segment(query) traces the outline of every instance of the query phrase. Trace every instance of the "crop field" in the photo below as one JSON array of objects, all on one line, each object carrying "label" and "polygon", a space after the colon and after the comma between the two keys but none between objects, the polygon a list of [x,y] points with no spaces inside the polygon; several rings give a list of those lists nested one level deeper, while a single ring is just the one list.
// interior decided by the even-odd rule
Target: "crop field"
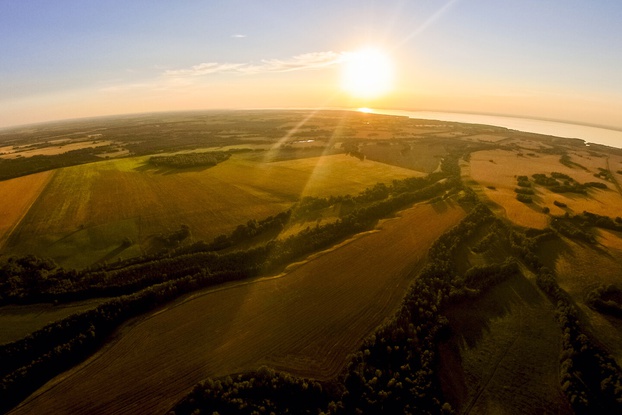
[{"label": "crop field", "polygon": [[548,299],[539,291],[531,281],[522,276],[516,276],[496,286],[475,301],[467,301],[452,307],[447,314],[453,334],[451,338],[441,346],[441,364],[440,373],[445,393],[458,414],[504,413],[525,414],[530,413],[547,414],[572,414],[571,410],[560,388],[559,373],[559,355],[561,339],[561,331],[555,320],[554,310]]},{"label": "crop field", "polygon": [[[45,180],[53,173],[25,177],[0,183],[0,194],[9,201],[12,194],[27,194],[30,198],[19,198],[19,206],[9,206],[8,215],[2,219],[2,238],[7,238],[13,226],[24,216],[5,244],[5,252],[21,254],[32,253],[53,258],[62,266],[80,268],[102,261],[112,261],[120,257],[133,257],[149,250],[150,241],[155,235],[177,230],[181,224],[189,225],[194,240],[210,240],[252,219],[262,219],[286,210],[302,195],[324,196],[357,193],[379,182],[419,175],[409,170],[343,155],[336,155],[267,163],[245,158],[242,154],[233,156],[226,162],[208,169],[167,170],[147,164],[145,157],[110,160],[56,170],[48,184]],[[122,245],[123,238],[129,238],[135,243],[130,246]]]},{"label": "crop field", "polygon": [[618,364],[622,364],[622,329],[618,319],[604,315],[588,307],[585,303],[585,297],[593,289],[602,284],[606,285],[613,284],[617,286],[622,286],[622,250],[612,246],[622,244],[620,236],[607,231],[599,240],[603,244],[602,248],[598,246],[583,245],[566,238],[562,238],[562,243],[555,241],[548,242],[542,247],[543,257],[547,259],[547,266],[556,271],[559,285],[571,296],[584,314],[597,337],[608,349],[616,359]]},{"label": "crop field", "polygon": [[335,376],[344,364],[347,355],[355,350],[370,332],[395,311],[408,285],[425,261],[427,250],[434,240],[465,216],[463,209],[448,201],[440,204],[420,204],[402,212],[397,218],[384,221],[376,231],[368,232],[292,266],[282,275],[232,284],[195,294],[125,326],[111,343],[89,360],[48,383],[11,413],[77,413],[104,414],[164,413],[195,384],[206,377],[224,375],[267,365],[293,373],[322,379]]},{"label": "crop field", "polygon": [[6,240],[16,227],[39,195],[49,182],[54,174],[52,171],[49,171],[4,181],[0,181],[0,198],[2,201],[0,204],[0,250],[5,244]]},{"label": "crop field", "polygon": [[361,151],[368,159],[415,170],[422,172],[429,173],[437,169],[443,156],[447,154],[446,150],[442,144],[436,144],[430,141],[426,142],[421,142],[414,141],[410,142],[390,143],[373,143],[361,147]]},{"label": "crop field", "polygon": [[60,144],[56,146],[47,146],[39,148],[25,149],[20,148],[7,151],[4,154],[0,154],[0,158],[9,159],[19,157],[30,157],[38,155],[47,155],[45,156],[61,154],[70,151],[82,149],[109,146],[113,143],[109,141],[82,141],[78,142],[65,144]]},{"label": "crop field", "polygon": [[527,137],[523,137],[519,135],[508,139],[503,144],[510,144],[514,145],[523,150],[528,151],[534,151],[550,149],[554,147],[548,143],[541,140],[534,140]]},{"label": "crop field", "polygon": [[62,319],[72,314],[85,311],[96,307],[106,299],[94,299],[63,305],[40,304],[26,305],[8,305],[0,307],[0,344],[6,343],[20,339],[52,322]]},{"label": "crop field", "polygon": [[[571,213],[580,213],[586,210],[597,214],[614,217],[619,216],[619,208],[622,204],[622,196],[618,191],[614,183],[594,177],[600,166],[606,165],[606,158],[588,158],[571,157],[587,169],[577,167],[571,168],[561,163],[559,155],[538,154],[534,156],[521,156],[515,152],[503,150],[473,152],[468,167],[463,169],[463,174],[467,180],[471,180],[479,184],[478,189],[488,199],[502,207],[507,218],[519,225],[540,228],[546,227],[548,223],[548,215],[542,213],[542,208],[549,207],[552,215],[562,215],[567,211]],[[550,175],[551,171],[566,174],[581,183],[592,182],[600,182],[607,185],[608,189],[591,189],[587,196],[571,193],[555,193],[541,186],[535,187],[534,203],[526,204],[517,200],[514,190],[517,184],[516,175],[530,176],[539,172]],[[552,203],[556,200],[568,204],[566,209],[559,208]]]}]

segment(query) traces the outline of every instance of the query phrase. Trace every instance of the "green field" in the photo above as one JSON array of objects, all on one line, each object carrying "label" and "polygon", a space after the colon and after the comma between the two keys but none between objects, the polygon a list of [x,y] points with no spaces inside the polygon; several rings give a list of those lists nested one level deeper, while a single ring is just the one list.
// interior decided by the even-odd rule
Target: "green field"
[{"label": "green field", "polygon": [[[44,188],[7,241],[4,253],[23,254],[31,253],[52,258],[65,267],[81,268],[100,262],[135,256],[149,252],[154,235],[177,230],[182,223],[190,227],[193,240],[210,240],[251,219],[261,219],[286,210],[303,195],[321,196],[355,194],[378,182],[420,175],[414,171],[342,155],[334,155],[267,163],[239,154],[212,168],[200,169],[162,170],[147,164],[144,157],[118,159],[60,169]],[[129,238],[135,243],[130,246],[122,245],[123,238]]]}]

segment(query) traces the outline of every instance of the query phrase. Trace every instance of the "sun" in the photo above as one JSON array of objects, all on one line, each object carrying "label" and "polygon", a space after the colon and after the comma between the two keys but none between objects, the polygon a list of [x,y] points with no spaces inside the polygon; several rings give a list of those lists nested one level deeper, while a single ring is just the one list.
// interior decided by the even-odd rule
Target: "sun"
[{"label": "sun", "polygon": [[356,98],[371,99],[377,98],[390,92],[393,87],[393,65],[389,57],[379,49],[367,48],[354,52],[350,52],[345,54],[342,72],[342,88],[352,96]]}]

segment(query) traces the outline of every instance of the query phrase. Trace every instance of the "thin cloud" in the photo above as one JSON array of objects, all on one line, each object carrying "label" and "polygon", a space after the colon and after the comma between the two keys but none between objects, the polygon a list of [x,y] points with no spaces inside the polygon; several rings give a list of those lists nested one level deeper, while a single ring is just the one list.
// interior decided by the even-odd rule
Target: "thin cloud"
[{"label": "thin cloud", "polygon": [[245,64],[233,64],[227,63],[223,64],[217,63],[200,63],[202,64],[195,65],[188,69],[168,70],[164,72],[164,75],[169,76],[175,77],[184,76],[196,76],[207,75],[217,73],[234,73],[240,70]]},{"label": "thin cloud", "polygon": [[297,55],[287,59],[268,59],[262,60],[258,63],[225,63],[211,62],[198,64],[186,69],[168,70],[164,72],[164,76],[175,77],[191,77],[222,73],[245,74],[249,75],[254,74],[287,72],[311,70],[324,68],[338,64],[344,61],[346,54],[329,51],[327,52],[314,52]]},{"label": "thin cloud", "polygon": [[235,34],[230,37],[235,38],[246,38],[247,36],[248,35],[240,34]]}]

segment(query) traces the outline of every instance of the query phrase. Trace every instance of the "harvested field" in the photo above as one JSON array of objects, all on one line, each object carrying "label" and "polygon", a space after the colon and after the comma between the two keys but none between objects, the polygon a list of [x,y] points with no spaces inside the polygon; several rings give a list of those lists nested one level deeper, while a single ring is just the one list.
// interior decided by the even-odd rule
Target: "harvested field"
[{"label": "harvested field", "polygon": [[8,305],[0,307],[0,344],[6,343],[20,339],[50,323],[57,321],[73,314],[94,308],[98,305],[107,300],[103,299],[95,299],[86,301],[77,302],[65,305],[38,304],[28,305]]},{"label": "harvested field", "polygon": [[[182,224],[189,225],[194,240],[210,240],[252,219],[262,219],[286,210],[302,195],[324,196],[357,193],[378,182],[415,176],[417,172],[370,161],[362,162],[356,158],[340,155],[267,163],[248,160],[241,155],[235,155],[226,162],[208,169],[160,169],[146,163],[146,157],[105,161],[60,169],[56,173],[40,195],[6,243],[5,251],[20,254],[32,253],[53,258],[63,266],[81,268],[98,262],[139,255],[149,249],[151,239],[155,235],[176,230]],[[29,176],[0,184],[0,189],[10,183],[19,191],[35,192]],[[4,238],[19,217],[15,216],[13,220],[6,220]],[[127,237],[136,242],[131,246],[122,246],[122,240]],[[28,209],[28,203],[20,206],[20,215]]]},{"label": "harvested field", "polygon": [[447,314],[453,334],[449,341],[441,345],[441,366],[440,373],[444,391],[458,414],[573,414],[560,387],[559,372],[559,356],[561,341],[561,332],[555,319],[553,306],[531,281],[522,276],[517,276],[499,284],[476,300],[452,306]]},{"label": "harvested field", "polygon": [[340,370],[348,354],[356,349],[370,332],[395,311],[408,285],[425,261],[426,252],[434,240],[464,217],[464,211],[455,204],[419,204],[403,212],[400,217],[382,222],[380,230],[362,234],[335,248],[314,256],[292,268],[284,275],[228,285],[196,294],[127,325],[118,332],[114,341],[85,363],[51,381],[11,413],[16,414],[59,413],[119,414],[164,413],[193,386],[205,377],[223,375],[267,365],[300,375],[318,378],[331,378]]},{"label": "harvested field", "polygon": [[[548,217],[541,209],[548,206],[552,215],[562,215],[567,211],[571,213],[580,213],[585,210],[602,215],[615,217],[619,215],[619,208],[622,204],[622,197],[613,183],[594,177],[594,173],[598,172],[597,167],[587,171],[581,168],[571,168],[561,164],[559,155],[542,155],[536,158],[519,156],[516,152],[500,150],[473,152],[468,167],[463,168],[463,177],[479,184],[478,191],[490,200],[501,207],[505,216],[518,225],[544,229],[548,223]],[[516,175],[530,176],[539,172],[550,175],[551,171],[566,174],[581,183],[598,182],[606,184],[609,189],[591,189],[587,196],[574,193],[555,193],[541,186],[536,186],[532,204],[526,204],[516,200]],[[559,208],[552,203],[556,200],[568,204],[566,209]],[[605,163],[606,159],[599,159],[594,163]]]},{"label": "harvested field", "polygon": [[19,224],[22,219],[47,185],[53,176],[55,172],[48,171],[4,181],[0,181],[0,199],[4,201],[0,205],[0,250],[4,247],[6,241],[13,231]]},{"label": "harvested field", "polygon": [[63,144],[56,146],[47,146],[25,150],[16,150],[5,152],[5,154],[0,154],[0,158],[9,159],[20,157],[30,157],[40,155],[49,156],[61,154],[71,151],[89,148],[93,148],[107,146],[114,144],[110,141],[84,141],[80,142],[75,142],[67,144]]},{"label": "harvested field", "polygon": [[599,285],[607,285],[612,284],[622,288],[622,251],[616,247],[622,244],[619,234],[611,232],[603,232],[599,240],[606,249],[601,246],[592,246],[580,243],[564,238],[560,241],[552,241],[545,243],[541,249],[542,257],[546,259],[546,265],[557,272],[559,286],[568,293],[580,308],[599,341],[603,343],[617,360],[618,364],[622,364],[622,326],[617,318],[602,314],[588,307],[585,303],[585,298],[588,293]]}]

